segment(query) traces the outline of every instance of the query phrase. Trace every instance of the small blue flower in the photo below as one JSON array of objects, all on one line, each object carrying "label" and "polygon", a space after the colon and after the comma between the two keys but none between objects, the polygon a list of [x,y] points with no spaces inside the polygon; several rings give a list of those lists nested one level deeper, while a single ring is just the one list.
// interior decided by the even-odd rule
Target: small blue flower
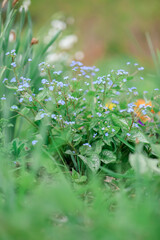
[{"label": "small blue flower", "polygon": [[109,135],[106,131],[105,136],[107,137]]},{"label": "small blue flower", "polygon": [[21,104],[23,102],[23,98],[20,98],[19,101]]},{"label": "small blue flower", "polygon": [[117,104],[119,104],[119,101],[113,100],[112,99],[112,103]]},{"label": "small blue flower", "polygon": [[106,111],[103,113],[108,114],[110,113],[110,111]]},{"label": "small blue flower", "polygon": [[12,51],[11,49],[11,54],[15,53],[16,50],[14,48]]},{"label": "small blue flower", "polygon": [[11,65],[13,68],[16,68],[16,63],[14,62],[12,62]]},{"label": "small blue flower", "polygon": [[137,69],[140,71],[144,70],[144,67],[141,67]]},{"label": "small blue flower", "polygon": [[32,102],[33,100],[31,96],[29,98],[29,102]]},{"label": "small blue flower", "polygon": [[82,145],[90,147],[92,146],[88,143],[86,143]]},{"label": "small blue flower", "polygon": [[102,114],[98,112],[97,113],[97,114],[100,118],[102,115]]},{"label": "small blue flower", "polygon": [[95,138],[97,134],[96,132],[93,136],[93,138]]},{"label": "small blue flower", "polygon": [[40,90],[38,91],[41,91],[45,88],[42,87],[38,89]]},{"label": "small blue flower", "polygon": [[37,144],[38,140],[33,140],[32,143],[33,146]]},{"label": "small blue flower", "polygon": [[41,83],[44,84],[48,83],[47,79],[43,79],[42,78]]},{"label": "small blue flower", "polygon": [[65,101],[61,100],[60,100],[57,102],[61,105],[65,105]]},{"label": "small blue flower", "polygon": [[131,134],[129,133],[125,134],[128,136],[131,136]]},{"label": "small blue flower", "polygon": [[28,62],[31,62],[33,60],[30,58],[29,57]]},{"label": "small blue flower", "polygon": [[49,86],[49,90],[52,91],[53,91],[54,87],[55,86]]},{"label": "small blue flower", "polygon": [[10,107],[12,108],[11,109],[15,110],[19,108],[15,105],[14,105]]},{"label": "small blue flower", "polygon": [[16,82],[16,78],[14,77],[9,81],[12,83]]},{"label": "small blue flower", "polygon": [[3,83],[7,81],[8,79],[9,78],[4,78],[2,82]]},{"label": "small blue flower", "polygon": [[4,93],[2,98],[1,96],[1,100],[6,100],[5,94]]}]

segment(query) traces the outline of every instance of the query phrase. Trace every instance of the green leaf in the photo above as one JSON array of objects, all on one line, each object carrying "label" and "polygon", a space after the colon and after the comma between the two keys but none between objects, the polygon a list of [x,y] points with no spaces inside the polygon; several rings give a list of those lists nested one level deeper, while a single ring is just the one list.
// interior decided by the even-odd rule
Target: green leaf
[{"label": "green leaf", "polygon": [[21,111],[21,112],[23,115],[27,115],[29,113],[30,109],[26,107],[24,107]]},{"label": "green leaf", "polygon": [[10,89],[17,90],[17,87],[8,85],[5,85],[6,88]]},{"label": "green leaf", "polygon": [[73,138],[74,146],[77,146],[81,141],[82,140],[82,136],[79,134],[75,134]]},{"label": "green leaf", "polygon": [[160,158],[160,144],[151,144],[152,152],[154,154],[158,157]]},{"label": "green leaf", "polygon": [[66,152],[65,150],[65,154],[71,155],[75,155],[76,154],[71,151],[71,150],[67,150]]},{"label": "green leaf", "polygon": [[39,102],[43,100],[48,94],[48,92],[44,90],[39,93],[38,94],[36,98]]},{"label": "green leaf", "polygon": [[97,140],[99,141],[94,142],[92,146],[92,148],[94,152],[94,153],[98,154],[101,153],[102,149],[103,145],[104,147],[104,142],[101,140]]},{"label": "green leaf", "polygon": [[140,142],[145,143],[149,143],[149,141],[148,141],[146,136],[141,132],[140,131],[134,132],[134,135],[133,133],[131,130],[131,135],[130,140],[135,141],[136,141],[137,138]]},{"label": "green leaf", "polygon": [[79,184],[84,183],[87,181],[87,176],[82,176],[77,172],[73,169],[72,170],[72,180],[76,183],[81,183]]},{"label": "green leaf", "polygon": [[128,76],[127,79],[128,81],[133,79],[135,77],[132,76]]},{"label": "green leaf", "polygon": [[158,168],[158,163],[160,162],[156,159],[152,159],[147,157],[140,153],[136,153],[134,154],[130,154],[129,159],[129,161],[133,169],[137,172],[141,174],[147,173],[150,172],[154,172],[160,174],[160,168]]},{"label": "green leaf", "polygon": [[116,156],[112,151],[108,150],[103,150],[102,152],[102,156],[101,161],[105,163],[105,164],[109,164],[109,163],[117,161],[116,160]]},{"label": "green leaf", "polygon": [[100,159],[98,155],[96,154],[94,154],[89,157],[88,158],[81,155],[78,155],[80,159],[82,159],[85,164],[90,168],[92,172],[96,173],[98,170],[100,166]]},{"label": "green leaf", "polygon": [[41,120],[43,117],[41,116],[42,114],[42,112],[38,112],[36,116],[35,117],[35,121]]},{"label": "green leaf", "polygon": [[128,124],[125,118],[119,118],[115,115],[112,115],[111,120],[112,118],[113,123],[117,126],[121,127],[123,129],[128,130],[129,126],[128,128]]},{"label": "green leaf", "polygon": [[57,32],[50,41],[45,47],[45,48],[42,50],[41,55],[45,54],[48,49],[56,40],[60,34],[61,32],[61,30]]},{"label": "green leaf", "polygon": [[134,147],[130,144],[124,139],[120,136],[117,134],[116,137],[123,143],[130,148],[130,149],[133,153],[135,151],[135,147]]}]

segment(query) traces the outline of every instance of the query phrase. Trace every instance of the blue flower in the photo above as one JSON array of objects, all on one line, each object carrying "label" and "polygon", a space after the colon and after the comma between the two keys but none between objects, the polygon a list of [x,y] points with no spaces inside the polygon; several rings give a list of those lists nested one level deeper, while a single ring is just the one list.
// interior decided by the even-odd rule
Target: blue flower
[{"label": "blue flower", "polygon": [[43,79],[42,78],[41,83],[44,84],[48,83],[47,79]]},{"label": "blue flower", "polygon": [[65,101],[61,100],[60,100],[57,102],[61,105],[65,105]]},{"label": "blue flower", "polygon": [[16,82],[16,78],[14,76],[10,81],[11,83]]},{"label": "blue flower", "polygon": [[92,146],[88,143],[84,143],[83,145],[86,146],[90,147]]},{"label": "blue flower", "polygon": [[33,100],[31,96],[29,98],[29,102],[32,102]]},{"label": "blue flower", "polygon": [[113,100],[112,99],[112,103],[117,104],[119,104],[119,101]]},{"label": "blue flower", "polygon": [[19,101],[21,104],[23,102],[23,98],[20,98]]},{"label": "blue flower", "polygon": [[37,144],[36,143],[39,141],[37,140],[33,140],[32,143],[33,146]]},{"label": "blue flower", "polygon": [[49,86],[49,90],[52,91],[53,91],[54,87],[55,86]]},{"label": "blue flower", "polygon": [[12,108],[11,109],[15,110],[19,108],[15,105],[14,105],[10,107]]},{"label": "blue flower", "polygon": [[137,69],[140,71],[144,70],[144,67],[141,67]]},{"label": "blue flower", "polygon": [[97,114],[100,118],[102,115],[102,114],[98,112],[97,113]]},{"label": "blue flower", "polygon": [[1,97],[1,100],[6,100],[6,98],[4,94],[3,93],[3,97]]},{"label": "blue flower", "polygon": [[13,68],[16,68],[16,63],[14,62],[12,62],[11,65]]}]

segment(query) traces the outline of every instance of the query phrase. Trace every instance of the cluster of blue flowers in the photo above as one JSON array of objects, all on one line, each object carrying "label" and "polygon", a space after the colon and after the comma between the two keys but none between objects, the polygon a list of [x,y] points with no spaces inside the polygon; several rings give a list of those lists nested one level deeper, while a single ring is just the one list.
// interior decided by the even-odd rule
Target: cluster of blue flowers
[{"label": "cluster of blue flowers", "polygon": [[[89,119],[96,121],[98,128],[93,128],[92,132],[93,139],[97,137],[101,134],[106,137],[113,136],[117,131],[112,122],[111,117],[114,114],[120,114],[125,118],[130,117],[130,120],[135,107],[135,102],[130,102],[128,95],[133,94],[133,96],[139,95],[138,94],[136,87],[127,88],[125,83],[128,81],[129,73],[123,69],[113,70],[105,76],[100,76],[96,77],[96,73],[100,70],[94,66],[90,67],[84,66],[80,61],[73,61],[70,66],[72,67],[73,74],[69,76],[63,76],[63,71],[53,71],[53,68],[49,64],[42,62],[38,65],[41,72],[45,73],[45,78],[40,77],[41,85],[37,94],[33,93],[31,83],[31,79],[29,78],[13,76],[10,81],[6,78],[2,81],[5,85],[15,86],[16,90],[15,94],[18,101],[17,105],[10,106],[12,110],[18,111],[23,104],[30,109],[33,105],[36,116],[34,122],[45,118],[50,118],[52,126],[59,124],[61,128],[65,128],[70,127],[75,129],[75,125],[79,126],[75,131],[84,131],[83,123]],[[125,106],[121,106],[121,93],[125,93],[127,99],[128,105]],[[15,49],[5,54],[15,58],[16,56]],[[143,114],[146,114],[146,108],[151,106],[140,105]],[[138,123],[135,120],[131,127],[135,128],[139,127]],[[14,71],[17,66],[15,61],[12,61],[11,66],[13,67]],[[131,132],[125,132],[127,137],[131,136]],[[144,67],[138,67],[137,71],[142,71]],[[85,143],[82,145],[91,147],[90,143]],[[1,100],[6,100],[6,96],[2,95]],[[33,140],[32,145],[36,144],[38,140]],[[33,61],[29,57],[28,62]],[[126,65],[132,65],[129,61]],[[136,62],[133,66],[139,66]],[[50,104],[49,110],[46,104]],[[114,105],[111,107],[107,106],[110,104]]]}]

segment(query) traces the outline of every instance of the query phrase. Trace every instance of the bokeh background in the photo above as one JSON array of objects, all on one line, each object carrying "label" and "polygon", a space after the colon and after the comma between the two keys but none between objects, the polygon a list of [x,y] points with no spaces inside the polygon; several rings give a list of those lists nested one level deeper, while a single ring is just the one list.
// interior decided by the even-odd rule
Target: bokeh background
[{"label": "bokeh background", "polygon": [[30,9],[34,24],[34,29],[35,35],[42,26],[49,24],[53,15],[58,13],[63,15],[66,17],[74,18],[74,32],[77,34],[78,38],[77,48],[82,50],[85,54],[84,61],[88,64],[94,64],[100,61],[108,61],[112,62],[112,60],[126,58],[134,58],[149,67],[153,67],[153,62],[147,40],[146,35],[148,33],[151,39],[154,49],[157,50],[160,46],[160,0],[82,0],[40,0],[32,0],[31,3]]}]

